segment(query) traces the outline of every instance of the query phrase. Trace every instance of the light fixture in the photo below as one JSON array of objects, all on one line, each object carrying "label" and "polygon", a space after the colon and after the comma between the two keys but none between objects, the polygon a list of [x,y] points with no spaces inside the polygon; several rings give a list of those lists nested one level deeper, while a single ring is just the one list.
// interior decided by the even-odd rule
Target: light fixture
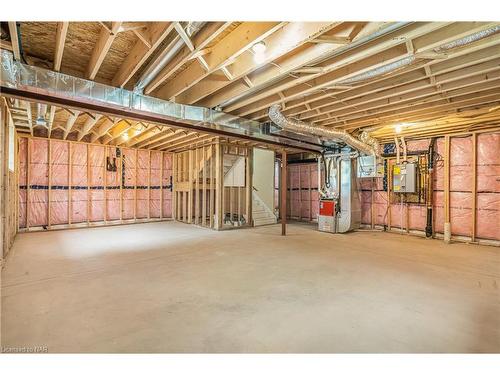
[{"label": "light fixture", "polygon": [[134,131],[134,135],[136,136],[140,134],[141,133],[141,129],[137,129]]},{"label": "light fixture", "polygon": [[259,41],[261,42],[255,43],[252,47],[252,49],[255,54],[261,54],[265,52],[266,48],[266,44],[263,41]]},{"label": "light fixture", "polygon": [[122,137],[124,140],[128,140],[129,138],[128,133],[124,133],[122,136]]},{"label": "light fixture", "polygon": [[401,124],[396,124],[395,127],[395,132],[397,133],[401,133],[402,129],[403,129],[403,125]]},{"label": "light fixture", "polygon": [[252,47],[252,51],[254,56],[254,60],[257,64],[261,64],[265,61],[265,57],[266,45],[263,41],[259,41],[261,42],[255,43]]},{"label": "light fixture", "polygon": [[254,61],[258,64],[260,64],[264,62],[266,58],[264,54],[262,53],[255,53],[254,56]]}]

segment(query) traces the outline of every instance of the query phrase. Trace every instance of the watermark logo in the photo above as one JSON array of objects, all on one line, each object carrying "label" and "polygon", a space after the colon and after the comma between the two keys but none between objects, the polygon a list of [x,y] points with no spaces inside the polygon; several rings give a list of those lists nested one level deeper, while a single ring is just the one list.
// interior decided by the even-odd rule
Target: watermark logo
[{"label": "watermark logo", "polygon": [[3,347],[1,348],[1,352],[6,354],[11,353],[11,354],[18,353],[48,353],[48,347],[46,346],[24,346],[22,347]]}]

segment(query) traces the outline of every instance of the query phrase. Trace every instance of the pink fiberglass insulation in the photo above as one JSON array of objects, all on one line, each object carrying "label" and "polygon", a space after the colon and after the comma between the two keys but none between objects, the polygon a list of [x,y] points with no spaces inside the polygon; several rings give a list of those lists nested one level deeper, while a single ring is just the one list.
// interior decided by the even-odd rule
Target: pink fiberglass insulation
[{"label": "pink fiberglass insulation", "polygon": [[103,146],[89,145],[90,179],[90,221],[102,221],[105,219],[104,200],[104,183],[105,161],[105,147]]},{"label": "pink fiberglass insulation", "polygon": [[500,133],[496,133],[494,134],[481,134],[477,136],[477,192],[483,192],[500,193]]},{"label": "pink fiberglass insulation", "polygon": [[161,200],[160,198],[161,192],[160,188],[161,184],[161,159],[162,153],[159,151],[151,151],[150,172],[150,191],[149,210],[151,218],[160,218],[160,208]]},{"label": "pink fiberglass insulation", "polygon": [[123,185],[122,200],[123,198],[122,207],[123,211],[122,216],[123,219],[134,219],[135,213],[135,194],[136,172],[135,174],[136,166],[136,150],[130,149],[123,149],[124,187]]},{"label": "pink fiberglass insulation", "polygon": [[149,196],[149,151],[145,150],[138,150],[137,181],[137,205],[136,218],[147,218],[149,214],[148,198]]},{"label": "pink fiberglass insulation", "polygon": [[172,154],[163,152],[163,171],[162,186],[163,198],[162,215],[164,218],[168,218],[172,217],[172,190],[171,192],[172,184]]},{"label": "pink fiberglass insulation", "polygon": [[[164,152],[121,148],[123,162],[121,166],[116,147],[77,143],[51,139],[49,153],[49,140],[23,137],[19,139],[19,228],[26,228],[29,217],[29,227],[88,222],[115,221],[121,219],[120,210],[123,219],[146,218],[170,218],[172,214],[171,178],[172,174],[172,155]],[[111,166],[116,166],[116,171],[107,167],[107,157]],[[30,159],[28,164],[28,143]],[[136,164],[136,154],[139,160]]]},{"label": "pink fiberglass insulation", "polygon": [[374,225],[388,225],[388,214],[387,193],[384,191],[374,191],[373,201],[374,217]]},{"label": "pink fiberglass insulation", "polygon": [[116,147],[106,147],[106,157],[110,164],[116,166],[116,168],[110,168],[111,170],[106,169],[105,192],[106,220],[120,220],[120,171],[119,160],[116,154]]},{"label": "pink fiberglass insulation", "polygon": [[477,196],[476,231],[476,237],[481,238],[497,240],[500,240],[500,193],[478,193]]},{"label": "pink fiberglass insulation", "polygon": [[362,191],[360,192],[361,214],[361,222],[364,224],[371,224],[371,191]]},{"label": "pink fiberglass insulation", "polygon": [[433,227],[435,232],[439,233],[443,233],[444,229],[445,214],[444,211],[444,191],[434,191],[433,196]]},{"label": "pink fiberglass insulation", "polygon": [[29,226],[38,226],[47,225],[48,221],[48,140],[44,139],[37,139],[33,138],[28,142],[29,148],[29,163],[28,167],[29,171],[29,179],[28,183],[30,186],[29,193],[27,199],[29,201],[28,210],[28,220]]},{"label": "pink fiberglass insulation", "polygon": [[471,234],[472,226],[472,184],[473,180],[472,175],[472,137],[467,137],[463,138],[450,138],[450,212],[451,234],[458,235],[467,236]]},{"label": "pink fiberglass insulation", "polygon": [[[306,220],[317,220],[317,216],[319,212],[319,204],[317,186],[318,186],[317,175],[317,163],[301,163],[299,164],[289,164],[287,169],[288,177],[288,189],[287,200],[288,204],[287,209],[287,214],[295,219]],[[279,195],[277,197],[279,200]]]},{"label": "pink fiberglass insulation", "polygon": [[482,238],[500,240],[500,147],[500,133],[492,134],[481,134],[477,136],[477,201],[476,206],[477,210],[476,225],[476,236]]},{"label": "pink fiberglass insulation", "polygon": [[414,230],[419,230],[424,231],[426,226],[426,219],[427,211],[425,205],[414,205],[410,204],[408,208],[409,223],[409,229]]},{"label": "pink fiberglass insulation", "polygon": [[411,140],[407,142],[407,152],[418,151],[427,151],[430,143],[430,139],[424,139],[420,140]]},{"label": "pink fiberglass insulation", "polygon": [[433,190],[436,191],[443,191],[444,187],[444,165],[445,145],[443,137],[436,140],[435,147],[435,151],[439,157],[436,161],[434,167]]},{"label": "pink fiberglass insulation", "polygon": [[18,175],[19,181],[19,208],[18,212],[19,218],[19,228],[26,228],[26,214],[27,206],[26,202],[27,198],[27,138],[19,138],[19,158],[18,156],[19,163],[19,171]]},{"label": "pink fiberglass insulation", "polygon": [[50,224],[63,224],[68,223],[69,203],[68,204],[70,180],[69,182],[69,143],[64,141],[50,140],[50,152],[51,156],[50,165],[51,172],[50,181]]},{"label": "pink fiberglass insulation", "polygon": [[450,214],[451,232],[453,235],[470,236],[472,228],[472,194],[465,192],[458,192],[450,191]]},{"label": "pink fiberglass insulation", "polygon": [[450,191],[472,191],[472,184],[473,180],[472,175],[472,137],[468,137],[464,138],[450,138]]},{"label": "pink fiberglass insulation", "polygon": [[[371,203],[373,199],[373,225],[386,225],[387,223],[388,212],[387,205],[387,194],[383,189],[383,182],[381,178],[376,178],[372,180],[371,178],[367,178],[363,179],[360,179],[358,188],[360,192],[361,212],[362,217],[361,222],[364,224],[371,224]],[[372,197],[372,184],[373,186],[373,198]]]},{"label": "pink fiberglass insulation", "polygon": [[71,183],[72,187],[71,194],[71,222],[75,223],[87,222],[87,203],[89,195],[87,173],[87,144],[74,143],[71,147],[71,173],[72,179]]}]

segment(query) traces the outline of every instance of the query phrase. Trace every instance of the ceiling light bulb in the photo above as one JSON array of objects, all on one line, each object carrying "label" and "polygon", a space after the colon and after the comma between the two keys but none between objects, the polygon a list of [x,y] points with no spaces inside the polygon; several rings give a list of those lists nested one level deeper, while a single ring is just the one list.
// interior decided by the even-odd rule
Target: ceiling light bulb
[{"label": "ceiling light bulb", "polygon": [[122,137],[123,137],[124,140],[128,140],[129,136],[128,137],[128,133],[124,133]]},{"label": "ceiling light bulb", "polygon": [[263,53],[255,53],[254,56],[254,60],[257,64],[261,64],[261,63],[265,62],[266,57],[265,56]]},{"label": "ceiling light bulb", "polygon": [[397,124],[395,127],[395,132],[397,133],[401,133],[401,132],[403,128],[402,124]]},{"label": "ceiling light bulb", "polygon": [[259,54],[264,53],[266,49],[266,44],[262,41],[257,43],[252,46],[252,49],[254,53]]}]

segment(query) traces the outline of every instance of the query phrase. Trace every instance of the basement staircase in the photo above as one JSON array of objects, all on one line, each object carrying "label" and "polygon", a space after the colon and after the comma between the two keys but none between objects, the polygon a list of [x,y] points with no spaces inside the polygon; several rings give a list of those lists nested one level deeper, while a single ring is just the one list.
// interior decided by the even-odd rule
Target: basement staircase
[{"label": "basement staircase", "polygon": [[262,201],[257,192],[254,189],[252,192],[252,214],[253,222],[254,226],[260,226],[264,225],[277,224],[277,219],[275,215],[267,205]]}]

